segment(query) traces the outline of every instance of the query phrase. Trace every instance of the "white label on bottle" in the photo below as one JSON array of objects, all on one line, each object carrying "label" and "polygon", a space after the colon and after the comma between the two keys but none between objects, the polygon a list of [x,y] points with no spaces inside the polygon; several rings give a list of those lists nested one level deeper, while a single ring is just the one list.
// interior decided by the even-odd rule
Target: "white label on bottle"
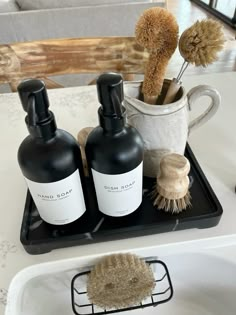
[{"label": "white label on bottle", "polygon": [[124,216],[129,214],[136,210],[140,205],[142,201],[142,192],[143,170],[143,163],[141,162],[136,168],[131,171],[122,174],[112,175],[104,174],[92,169],[92,173],[97,197],[99,210],[105,214],[111,216],[115,217]]},{"label": "white label on bottle", "polygon": [[60,225],[69,223],[74,221],[80,217],[86,210],[80,177],[79,171],[77,170],[65,179],[50,183],[41,183],[35,182],[25,178],[29,189],[36,206],[42,219],[47,222],[51,224]]}]

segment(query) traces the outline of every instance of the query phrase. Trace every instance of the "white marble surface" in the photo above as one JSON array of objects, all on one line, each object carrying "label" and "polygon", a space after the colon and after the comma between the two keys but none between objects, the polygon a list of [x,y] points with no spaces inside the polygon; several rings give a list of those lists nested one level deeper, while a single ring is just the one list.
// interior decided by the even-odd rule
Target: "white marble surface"
[{"label": "white marble surface", "polygon": [[[236,196],[234,189],[236,182],[236,99],[235,95],[236,79],[236,72],[229,73],[186,77],[183,84],[187,90],[198,84],[208,84],[217,88],[222,96],[222,106],[214,118],[198,130],[193,132],[189,141],[194,152],[199,162],[223,207],[224,213],[218,226],[208,229],[193,229],[166,233],[117,241],[75,247],[64,249],[55,250],[48,254],[33,256],[26,253],[20,242],[19,237],[26,191],[26,187],[17,162],[16,156],[19,145],[27,134],[27,130],[24,121],[25,114],[22,109],[17,94],[6,94],[0,95],[0,124],[1,128],[0,139],[0,175],[1,197],[0,212],[1,216],[0,223],[0,315],[4,314],[7,290],[11,280],[16,273],[23,268],[37,263],[72,257],[79,257],[100,254],[104,254],[108,252],[135,249],[152,246],[174,243],[213,239],[220,243],[234,243],[236,239]],[[87,126],[95,126],[97,122],[97,116],[96,112],[98,105],[96,94],[96,88],[92,86],[84,87],[50,90],[49,95],[51,103],[51,109],[55,114],[58,126],[70,132],[75,136],[80,128]]]}]

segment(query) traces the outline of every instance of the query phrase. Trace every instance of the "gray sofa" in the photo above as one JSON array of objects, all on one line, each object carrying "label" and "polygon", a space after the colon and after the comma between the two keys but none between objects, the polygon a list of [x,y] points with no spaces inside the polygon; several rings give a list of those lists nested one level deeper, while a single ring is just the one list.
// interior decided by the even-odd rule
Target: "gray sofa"
[{"label": "gray sofa", "polygon": [[[0,0],[0,42],[5,43],[55,38],[76,37],[122,36],[133,36],[136,22],[143,11],[148,8],[155,6],[165,6],[165,0],[69,0]],[[91,76],[87,77],[84,75],[77,78],[69,76],[65,80],[59,77],[55,80],[67,86],[85,84],[90,80]]]}]

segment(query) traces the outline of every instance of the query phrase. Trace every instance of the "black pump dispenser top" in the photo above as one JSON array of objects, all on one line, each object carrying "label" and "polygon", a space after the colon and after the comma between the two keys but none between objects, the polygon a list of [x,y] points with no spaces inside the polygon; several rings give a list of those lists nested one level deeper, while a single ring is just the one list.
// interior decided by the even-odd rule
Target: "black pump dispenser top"
[{"label": "black pump dispenser top", "polygon": [[121,75],[114,73],[105,73],[100,75],[97,81],[97,86],[98,98],[101,105],[98,112],[99,114],[100,123],[101,127],[107,130],[111,130],[116,131],[122,129],[125,123],[125,110],[122,104],[124,99],[123,86],[123,80]]},{"label": "black pump dispenser top", "polygon": [[17,89],[18,89],[19,96],[24,110],[28,113],[25,120],[29,131],[31,135],[36,137],[43,138],[46,140],[54,136],[56,129],[57,129],[55,119],[53,113],[49,109],[49,102],[46,87],[43,81],[36,79],[29,79],[21,82]]}]

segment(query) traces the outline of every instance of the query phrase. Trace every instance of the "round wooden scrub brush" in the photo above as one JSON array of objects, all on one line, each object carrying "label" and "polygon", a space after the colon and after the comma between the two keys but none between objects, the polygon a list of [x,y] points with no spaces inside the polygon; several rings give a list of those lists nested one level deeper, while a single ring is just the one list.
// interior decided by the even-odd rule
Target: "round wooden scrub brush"
[{"label": "round wooden scrub brush", "polygon": [[190,63],[196,66],[201,66],[205,67],[217,60],[219,52],[223,49],[224,43],[224,34],[220,23],[212,19],[205,19],[195,23],[189,28],[184,31],[181,36],[179,40],[179,50],[181,55],[184,59],[184,62],[177,77],[172,80],[164,101],[163,104],[171,103],[174,99],[181,85],[181,78]]},{"label": "round wooden scrub brush", "polygon": [[189,181],[188,174],[190,170],[190,164],[187,158],[179,154],[173,153],[167,155],[163,157],[160,163],[160,173],[157,179],[157,183],[155,189],[152,193],[152,196],[154,200],[153,204],[160,209],[163,209],[167,212],[178,213],[185,209],[191,205],[191,199],[189,191]]},{"label": "round wooden scrub brush", "polygon": [[178,25],[174,16],[167,10],[163,8],[156,7],[145,10],[137,22],[135,33],[137,43],[149,51],[149,60],[145,70],[142,92],[144,96],[144,102],[151,104],[156,104],[157,97],[161,92],[162,87],[168,62],[175,50],[178,42]]},{"label": "round wooden scrub brush", "polygon": [[152,291],[155,286],[155,281],[153,273],[149,265],[135,255],[128,253],[123,254],[115,254],[106,256],[98,263],[94,267],[88,277],[87,288],[87,292],[90,302],[104,309],[117,308],[124,308],[139,304],[143,300],[152,294]]}]

